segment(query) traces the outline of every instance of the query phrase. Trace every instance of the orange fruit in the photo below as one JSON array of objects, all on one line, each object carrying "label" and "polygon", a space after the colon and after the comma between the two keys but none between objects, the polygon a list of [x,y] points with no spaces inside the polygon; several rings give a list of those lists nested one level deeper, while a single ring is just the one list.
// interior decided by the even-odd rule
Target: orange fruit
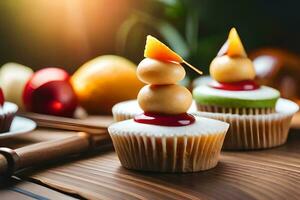
[{"label": "orange fruit", "polygon": [[96,58],[86,63],[77,70],[71,78],[71,82],[75,92],[78,97],[80,105],[92,114],[110,114],[112,106],[117,103],[125,100],[136,99],[137,95],[143,84],[143,83],[139,81],[136,75],[136,65],[130,61],[122,57],[113,55],[104,55]]},{"label": "orange fruit", "polygon": [[154,37],[149,35],[147,37],[146,44],[144,52],[144,57],[155,59],[163,61],[171,61],[181,63],[183,62],[183,60],[178,54],[173,51],[167,46]]}]

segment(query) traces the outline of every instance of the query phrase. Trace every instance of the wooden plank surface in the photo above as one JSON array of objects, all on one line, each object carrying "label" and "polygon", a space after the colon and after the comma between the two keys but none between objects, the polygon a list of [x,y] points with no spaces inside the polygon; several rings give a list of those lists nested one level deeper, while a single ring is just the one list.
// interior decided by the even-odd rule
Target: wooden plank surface
[{"label": "wooden plank surface", "polygon": [[0,199],[3,200],[29,200],[36,199],[43,200],[54,199],[65,200],[69,200],[76,199],[68,195],[62,193],[34,183],[25,181],[21,181],[16,179],[12,179],[9,184],[5,188],[5,189],[0,190]]},{"label": "wooden plank surface", "polygon": [[[16,200],[37,199],[41,200],[54,199],[66,200],[71,199],[75,199],[70,196],[41,185],[23,180],[21,181],[13,177],[9,182],[4,182],[6,183],[1,182],[0,197],[1,200],[12,200],[12,199]],[[67,131],[52,129],[38,129],[30,133],[17,137],[4,139],[0,140],[0,146],[8,147],[14,149],[45,141],[61,139],[69,137],[78,134],[74,131]]]},{"label": "wooden plank surface", "polygon": [[14,149],[33,144],[46,141],[61,139],[74,135],[78,134],[77,133],[76,131],[67,131],[54,129],[44,128],[40,128],[30,133],[11,138],[1,139],[0,142],[0,147],[8,147]]},{"label": "wooden plank surface", "polygon": [[119,160],[113,151],[99,153],[72,162],[61,164],[29,173],[21,173],[19,177],[42,184],[73,195],[75,194],[87,199],[245,199],[299,199],[300,195],[300,132],[294,131],[290,134],[287,144],[280,147],[262,151],[240,152],[222,152],[220,163],[214,169],[199,173],[179,174],[147,173],[127,170],[120,166]]}]

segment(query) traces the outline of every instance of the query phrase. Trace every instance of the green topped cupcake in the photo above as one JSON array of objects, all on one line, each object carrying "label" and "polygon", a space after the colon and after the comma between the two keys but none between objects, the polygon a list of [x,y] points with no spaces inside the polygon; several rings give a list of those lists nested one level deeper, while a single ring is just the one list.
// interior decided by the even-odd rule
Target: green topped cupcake
[{"label": "green topped cupcake", "polygon": [[199,86],[193,90],[194,98],[197,102],[197,106],[200,111],[215,112],[225,113],[240,114],[261,114],[274,113],[277,100],[279,99],[280,95],[279,91],[275,89],[265,86],[261,86],[257,89],[253,90],[238,91],[234,91],[223,89],[218,89],[213,86],[218,84],[216,83],[212,83],[209,85],[205,85]]},{"label": "green topped cupcake", "polygon": [[210,69],[210,74],[213,80],[209,83],[197,86],[193,91],[193,96],[197,104],[199,115],[223,120],[230,123],[231,126],[225,139],[224,146],[225,149],[258,149],[276,146],[283,144],[286,140],[289,126],[291,118],[298,108],[293,102],[286,100],[280,100],[280,94],[278,90],[265,86],[261,86],[255,83],[254,79],[256,74],[252,61],[248,58],[241,41],[234,27],[230,32],[228,39],[223,46],[215,59],[211,62]]}]

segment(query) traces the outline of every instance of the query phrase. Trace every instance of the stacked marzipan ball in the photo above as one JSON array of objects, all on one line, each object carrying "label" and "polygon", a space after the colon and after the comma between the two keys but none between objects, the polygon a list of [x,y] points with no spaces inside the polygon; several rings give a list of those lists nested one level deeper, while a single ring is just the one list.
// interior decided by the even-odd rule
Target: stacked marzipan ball
[{"label": "stacked marzipan ball", "polygon": [[[145,59],[140,62],[137,69],[137,75],[140,80],[148,84],[141,89],[138,95],[138,103],[145,113],[137,116],[133,119],[126,120],[112,124],[108,129],[110,135],[112,139],[114,147],[122,164],[125,168],[139,170],[167,172],[194,172],[209,169],[217,165],[226,132],[229,126],[227,123],[202,117],[194,117],[186,113],[192,103],[192,95],[186,88],[175,84],[184,78],[185,74],[184,68],[177,62],[173,62],[167,59],[161,60],[156,57],[149,57],[145,53]],[[154,115],[162,118],[166,117],[170,120],[177,120],[178,116],[187,115],[193,119],[188,123],[174,126],[169,123],[152,123],[142,122],[138,120],[140,116],[147,116],[142,119],[153,119]],[[165,58],[171,50],[165,47],[157,40],[148,35],[146,47],[150,44],[155,47],[151,48],[157,52],[161,52],[159,56],[164,55]],[[165,48],[158,51],[156,45]],[[188,121],[181,118],[180,121]]]},{"label": "stacked marzipan ball", "polygon": [[168,62],[164,62],[157,60],[149,58],[145,58],[139,65],[137,69],[137,74],[139,79],[145,83],[150,85],[144,86],[140,91],[137,98],[140,106],[146,113],[157,113],[169,115],[173,115],[185,113],[188,110],[192,103],[192,96],[190,92],[185,87],[175,84],[184,78],[185,74],[185,70],[180,64],[176,63]]}]

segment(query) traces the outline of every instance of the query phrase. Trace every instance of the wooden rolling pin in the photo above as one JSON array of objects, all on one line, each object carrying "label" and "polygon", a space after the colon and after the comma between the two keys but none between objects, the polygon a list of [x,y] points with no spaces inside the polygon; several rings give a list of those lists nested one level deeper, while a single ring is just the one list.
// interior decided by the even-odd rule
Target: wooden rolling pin
[{"label": "wooden rolling pin", "polygon": [[48,141],[30,145],[20,148],[14,150],[9,148],[0,148],[0,177],[10,177],[18,171],[26,168],[33,167],[37,165],[41,165],[47,162],[64,158],[71,155],[74,155],[98,148],[103,148],[111,145],[110,138],[108,134],[95,135],[79,132],[77,135],[68,137],[63,139]]}]

